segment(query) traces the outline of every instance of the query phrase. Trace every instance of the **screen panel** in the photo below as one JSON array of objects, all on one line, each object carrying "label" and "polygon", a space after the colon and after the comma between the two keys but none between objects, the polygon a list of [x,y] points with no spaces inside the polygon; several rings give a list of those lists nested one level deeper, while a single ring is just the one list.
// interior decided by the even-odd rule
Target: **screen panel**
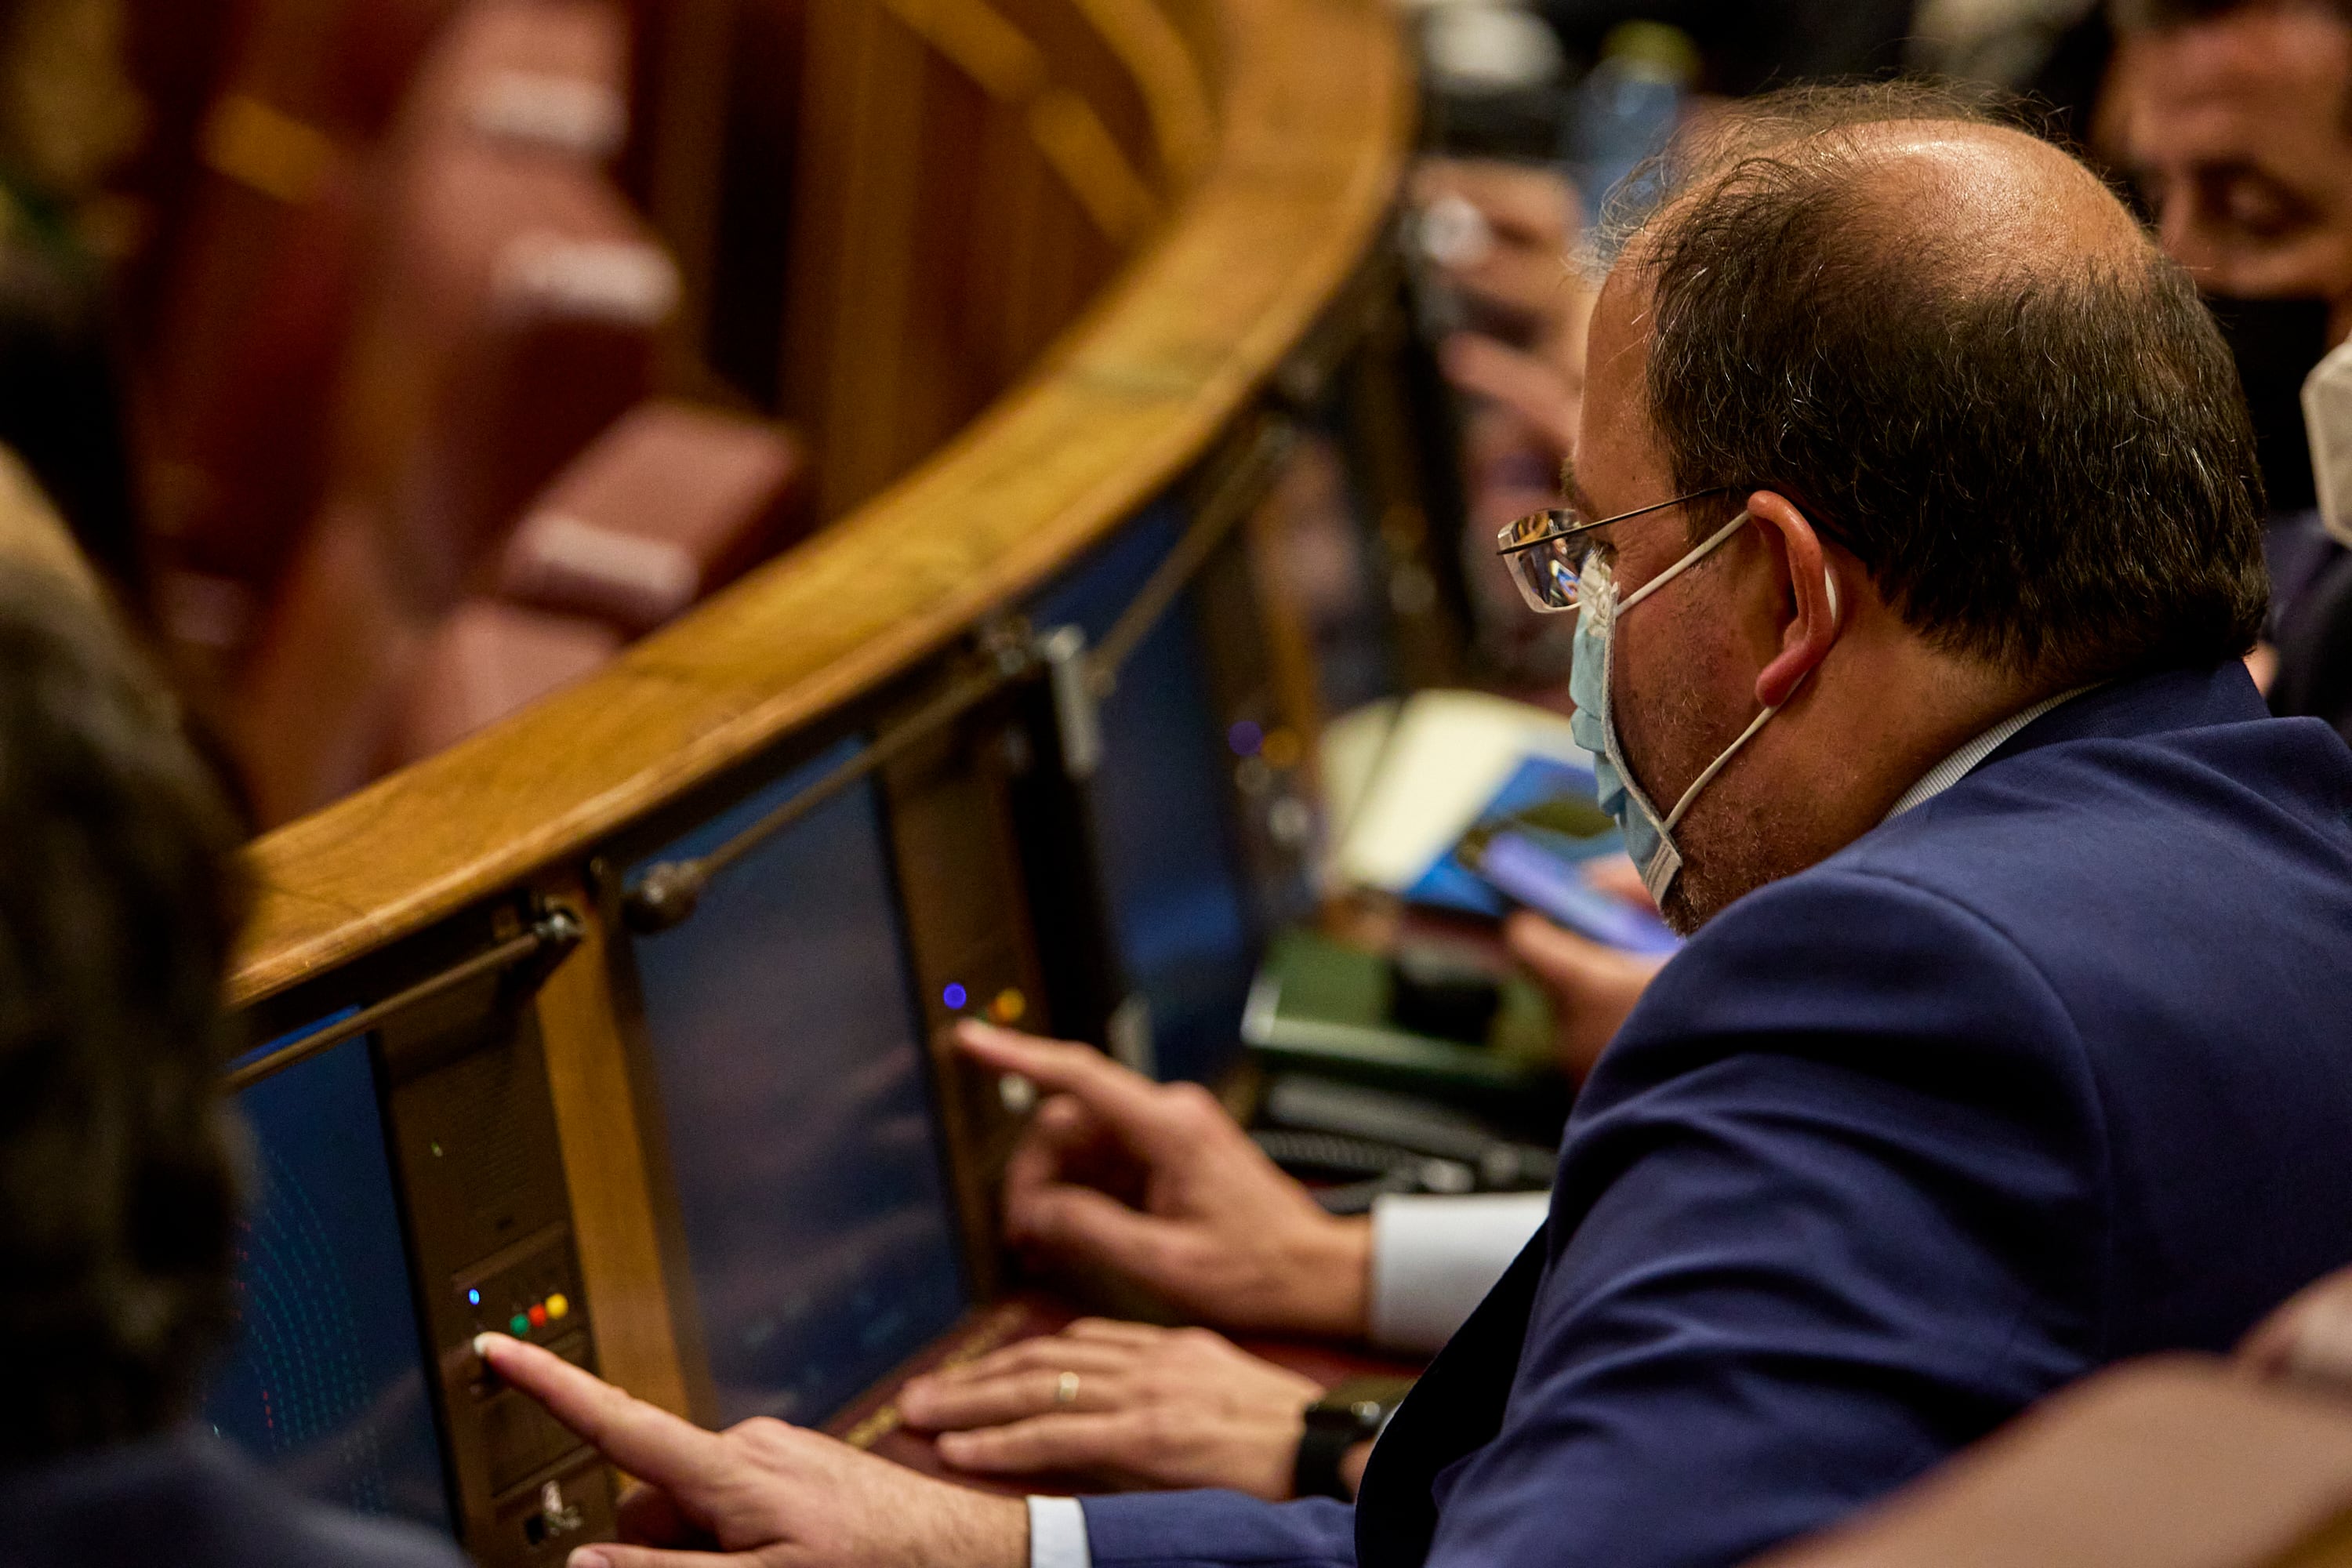
[{"label": "screen panel", "polygon": [[453,1524],[403,1241],[398,1203],[382,1130],[377,1085],[367,1038],[360,1037],[250,1087],[237,1101],[252,1132],[254,1188],[236,1236],[238,1330],[205,1398],[205,1417],[294,1489],[313,1499],[370,1513],[402,1516],[449,1531]]},{"label": "screen panel", "polygon": [[[1192,590],[1162,615],[1120,671],[1116,688],[1100,706],[1103,759],[1091,782],[1099,864],[1129,983],[1148,1002],[1155,1069],[1164,1079],[1211,1079],[1232,1063],[1238,1052],[1239,1026],[1258,951],[1250,896],[1227,813],[1233,756],[1224,750]],[[1098,643],[1182,533],[1187,519],[1177,506],[1163,503],[1132,523],[1046,592],[1031,609],[1040,629],[1075,623]]]},{"label": "screen panel", "polygon": [[[632,943],[719,1421],[767,1415],[803,1424],[824,1420],[956,1322],[969,1303],[876,792],[861,781],[716,877],[684,925]],[[838,763],[856,745],[847,742],[662,850],[653,860],[705,853]]]}]

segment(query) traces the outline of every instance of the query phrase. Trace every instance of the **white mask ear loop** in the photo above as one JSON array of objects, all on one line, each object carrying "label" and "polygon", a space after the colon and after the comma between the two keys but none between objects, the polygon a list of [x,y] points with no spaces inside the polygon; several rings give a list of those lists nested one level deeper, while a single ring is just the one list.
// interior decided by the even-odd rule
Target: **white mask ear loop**
[{"label": "white mask ear loop", "polygon": [[1660,589],[1708,555],[1728,539],[1750,520],[1750,512],[1742,510],[1738,516],[1670,567],[1615,605],[1615,614],[1622,614]]},{"label": "white mask ear loop", "polygon": [[[1786,703],[1782,703],[1764,708],[1739,736],[1691,784],[1661,826],[1661,835],[1670,835],[1702,790]],[[1834,574],[1824,569],[1824,579],[1833,628],[1839,620],[1838,593]],[[1790,691],[1791,698],[1811,673],[1810,668]],[[1705,548],[1712,548],[1716,541],[1710,541]],[[1682,570],[1681,564],[1672,571]]]}]

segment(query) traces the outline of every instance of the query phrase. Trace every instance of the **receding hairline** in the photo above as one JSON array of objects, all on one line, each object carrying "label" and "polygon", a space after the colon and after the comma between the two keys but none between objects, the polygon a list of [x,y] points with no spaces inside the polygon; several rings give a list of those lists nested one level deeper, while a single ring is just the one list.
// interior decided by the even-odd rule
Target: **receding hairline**
[{"label": "receding hairline", "polygon": [[1932,251],[1956,287],[1982,277],[2080,277],[2095,266],[2113,275],[2136,271],[2156,258],[2155,243],[2139,222],[2097,175],[2065,152],[2021,131],[2000,125],[1891,122],[1858,129],[1852,198],[1885,243],[1913,241]]},{"label": "receding hairline", "polygon": [[1846,206],[1857,224],[1857,262],[1914,256],[1954,290],[2023,281],[2078,282],[2098,274],[2112,282],[2143,274],[2159,259],[2153,237],[2104,181],[2075,156],[2027,131],[1972,110],[1968,104],[1926,95],[1924,114],[1895,106],[1884,118],[1860,114],[1822,123],[1787,122],[1769,110],[1746,126],[1736,110],[1727,123],[1677,149],[1670,186],[1656,208],[1613,237],[1605,270],[1646,269],[1672,242],[1680,219],[1743,183],[1808,185]]}]

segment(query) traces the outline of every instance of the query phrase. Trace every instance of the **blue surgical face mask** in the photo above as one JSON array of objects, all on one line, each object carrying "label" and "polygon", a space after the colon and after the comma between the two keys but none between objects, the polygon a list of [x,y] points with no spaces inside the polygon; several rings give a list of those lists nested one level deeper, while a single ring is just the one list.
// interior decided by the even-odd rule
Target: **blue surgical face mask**
[{"label": "blue surgical face mask", "polygon": [[[1616,600],[1612,571],[1597,554],[1590,558],[1577,577],[1578,625],[1573,646],[1570,690],[1576,710],[1571,720],[1573,738],[1592,753],[1600,806],[1619,824],[1629,854],[1651,896],[1662,904],[1684,861],[1672,833],[1703,790],[1779,710],[1769,707],[1689,785],[1671,812],[1662,816],[1633,778],[1625,762],[1612,708],[1613,633],[1618,618],[1728,541],[1749,521],[1745,511],[1620,604]],[[1837,615],[1835,581],[1826,578],[1832,620]]]}]

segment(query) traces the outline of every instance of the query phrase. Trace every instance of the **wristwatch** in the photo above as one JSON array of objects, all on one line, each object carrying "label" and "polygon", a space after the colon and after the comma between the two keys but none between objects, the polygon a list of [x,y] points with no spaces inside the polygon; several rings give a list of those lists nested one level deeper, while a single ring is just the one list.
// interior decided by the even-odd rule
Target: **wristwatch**
[{"label": "wristwatch", "polygon": [[1300,1439],[1294,1466],[1294,1497],[1325,1497],[1349,1502],[1353,1496],[1341,1476],[1340,1467],[1346,1454],[1358,1444],[1376,1439],[1412,1384],[1409,1378],[1359,1376],[1341,1381],[1305,1411],[1306,1426]]}]

